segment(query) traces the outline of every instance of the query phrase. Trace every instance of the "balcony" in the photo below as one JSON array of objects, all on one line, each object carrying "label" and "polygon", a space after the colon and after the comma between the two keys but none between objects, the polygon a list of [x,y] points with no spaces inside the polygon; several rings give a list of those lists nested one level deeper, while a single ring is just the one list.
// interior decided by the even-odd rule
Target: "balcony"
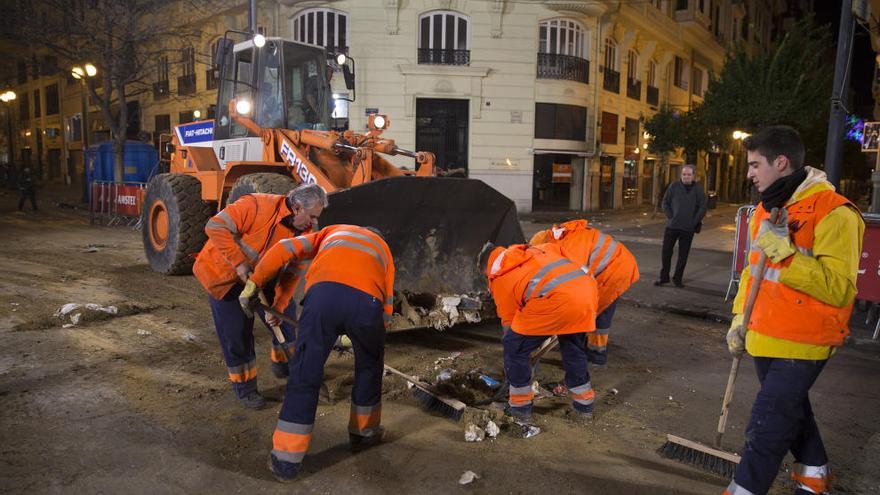
[{"label": "balcony", "polygon": [[590,65],[588,60],[578,57],[566,55],[543,53],[537,53],[537,79],[544,79],[569,80],[589,84],[589,69]]},{"label": "balcony", "polygon": [[648,85],[646,89],[646,100],[649,105],[654,106],[659,106],[659,88],[649,85]]},{"label": "balcony", "polygon": [[470,50],[432,49],[418,48],[418,64],[450,65],[469,65],[470,59]]},{"label": "balcony", "polygon": [[157,100],[167,98],[169,95],[169,80],[164,80],[153,83],[153,97]]},{"label": "balcony", "polygon": [[626,91],[627,97],[637,100],[641,100],[641,81],[627,77],[627,87]]},{"label": "balcony", "polygon": [[606,67],[604,68],[603,89],[616,93],[620,94],[620,73],[611,69]]},{"label": "balcony", "polygon": [[177,83],[178,95],[190,95],[195,94],[196,90],[196,78],[195,73],[187,75],[179,76],[177,79]]}]

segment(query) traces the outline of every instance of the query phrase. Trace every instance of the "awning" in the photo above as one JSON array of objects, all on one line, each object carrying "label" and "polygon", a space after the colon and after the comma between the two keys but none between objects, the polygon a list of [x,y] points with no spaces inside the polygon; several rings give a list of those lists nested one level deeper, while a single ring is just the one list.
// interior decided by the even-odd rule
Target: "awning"
[{"label": "awning", "polygon": [[590,157],[594,156],[594,152],[579,151],[565,150],[541,149],[532,149],[530,154],[535,155],[558,154],[575,156],[580,157]]}]

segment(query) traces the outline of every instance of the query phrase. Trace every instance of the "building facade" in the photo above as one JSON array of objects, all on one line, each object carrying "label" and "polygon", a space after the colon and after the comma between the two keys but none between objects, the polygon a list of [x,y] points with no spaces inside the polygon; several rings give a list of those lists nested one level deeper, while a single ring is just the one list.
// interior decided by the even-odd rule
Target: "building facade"
[{"label": "building facade", "polygon": [[[711,77],[722,68],[726,50],[736,42],[756,49],[770,42],[775,16],[785,3],[762,0],[654,0],[642,2],[600,2],[592,0],[525,2],[499,0],[344,0],[328,1],[276,0],[258,2],[258,26],[263,33],[346,52],[356,63],[356,101],[338,101],[335,115],[354,130],[365,130],[369,113],[387,114],[392,122],[387,134],[405,148],[433,151],[442,169],[460,169],[472,178],[483,180],[515,201],[519,211],[567,209],[589,211],[634,207],[651,203],[686,160],[681,154],[669,156],[666,176],[661,178],[660,157],[649,155],[641,122],[664,105],[684,111],[701,102]],[[133,118],[130,134],[155,142],[179,123],[214,117],[218,79],[210,64],[216,42],[227,30],[247,27],[245,5],[198,18],[204,33],[197,45],[159,59],[152,90],[128,103]],[[42,163],[44,178],[75,181],[82,172],[81,133],[76,130],[82,116],[81,82],[57,75],[17,78],[17,157]],[[740,200],[746,171],[731,150],[711,150],[692,159],[705,186],[722,200]],[[88,107],[89,142],[103,138],[96,107]],[[333,89],[349,97],[342,83],[337,80]]]}]

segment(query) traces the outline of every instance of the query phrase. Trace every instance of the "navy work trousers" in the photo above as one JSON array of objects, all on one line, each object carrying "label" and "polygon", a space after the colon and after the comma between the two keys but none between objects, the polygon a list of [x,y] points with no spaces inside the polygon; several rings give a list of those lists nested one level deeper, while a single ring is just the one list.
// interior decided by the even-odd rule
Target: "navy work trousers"
[{"label": "navy work trousers", "polygon": [[[815,421],[808,394],[811,387],[825,366],[827,360],[818,361],[790,359],[755,357],[754,362],[761,388],[756,397],[746,431],[746,443],[734,479],[735,484],[755,494],[766,494],[778,473],[781,464],[786,454],[791,450],[796,463],[807,466],[826,466],[827,455]],[[804,490],[796,493],[809,493]]]},{"label": "navy work trousers", "polygon": [[[236,284],[219,300],[209,296],[211,311],[232,386],[238,398],[243,398],[257,389],[256,359],[254,337],[254,318],[248,318],[241,308],[238,298],[243,289],[242,285]],[[265,326],[272,336],[273,348],[271,357],[273,362],[279,363],[285,361],[281,347],[270,330]],[[282,332],[288,342],[293,342],[294,330],[286,323],[281,323]],[[285,314],[294,319],[296,318],[296,306],[292,303],[286,307]],[[257,314],[265,324],[265,320],[262,310],[257,310]],[[266,296],[270,299],[274,291],[270,289],[265,291]]]}]

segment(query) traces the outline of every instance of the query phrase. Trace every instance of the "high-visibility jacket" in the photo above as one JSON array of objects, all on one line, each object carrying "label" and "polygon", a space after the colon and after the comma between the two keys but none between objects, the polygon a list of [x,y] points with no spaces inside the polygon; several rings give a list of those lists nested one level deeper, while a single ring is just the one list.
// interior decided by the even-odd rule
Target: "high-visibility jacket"
[{"label": "high-visibility jacket", "polygon": [[573,220],[537,233],[530,241],[530,245],[545,243],[556,243],[561,245],[565,255],[574,262],[589,267],[591,275],[595,278],[598,288],[598,313],[603,311],[640,278],[637,263],[631,252],[620,242],[590,226],[586,220]]},{"label": "high-visibility jacket", "polygon": [[[286,204],[285,195],[261,194],[249,194],[229,205],[208,221],[205,228],[208,240],[197,256],[193,269],[194,275],[214,299],[222,299],[232,286],[240,282],[235,267],[247,261],[251,267],[255,266],[263,254],[280,240],[312,231],[310,227],[301,233],[282,224],[282,220],[293,214]],[[293,222],[285,222],[291,226]]]},{"label": "high-visibility jacket", "polygon": [[[263,287],[271,280],[280,274],[298,272],[302,263],[307,260],[313,260],[305,276],[305,292],[314,284],[322,282],[336,282],[358,289],[383,301],[386,326],[390,321],[393,310],[393,289],[395,270],[390,250],[383,238],[367,228],[351,225],[340,224],[330,226],[313,233],[283,240],[269,250],[254,270],[251,280],[259,287]],[[284,311],[295,288],[295,279],[281,276],[276,283],[274,308],[280,311]]]},{"label": "high-visibility jacket", "polygon": [[495,301],[497,313],[504,327],[524,335],[544,335],[567,334],[594,331],[598,297],[597,286],[587,267],[575,263],[565,257],[559,245],[549,244],[530,246],[522,244],[493,250],[489,257],[487,271],[490,291]]},{"label": "high-visibility jacket", "polygon": [[[853,307],[854,289],[863,228],[860,217],[850,225],[829,225],[828,221],[835,221],[832,212],[841,211],[847,216],[858,216],[856,207],[842,196],[837,194],[821,173],[811,169],[803,188],[799,188],[787,204],[790,240],[798,252],[779,263],[768,260],[755,305],[746,327],[755,334],[747,336],[747,350],[757,356],[814,359],[827,358],[830,353],[826,351],[823,356],[815,355],[816,346],[840,346],[849,333],[848,322]],[[769,213],[759,204],[749,225],[752,244],[747,270],[749,274],[755,269],[761,250],[755,243],[761,222],[769,217]],[[734,313],[742,313],[744,297],[752,287],[752,277],[743,279],[734,309]],[[828,236],[842,237],[846,246],[842,246],[839,254],[827,248],[836,241]],[[791,342],[796,353],[787,352],[778,343]],[[831,279],[840,279],[843,287],[828,291],[823,288],[834,287]],[[845,295],[837,294],[843,290]],[[818,247],[821,252],[813,251]]]}]

